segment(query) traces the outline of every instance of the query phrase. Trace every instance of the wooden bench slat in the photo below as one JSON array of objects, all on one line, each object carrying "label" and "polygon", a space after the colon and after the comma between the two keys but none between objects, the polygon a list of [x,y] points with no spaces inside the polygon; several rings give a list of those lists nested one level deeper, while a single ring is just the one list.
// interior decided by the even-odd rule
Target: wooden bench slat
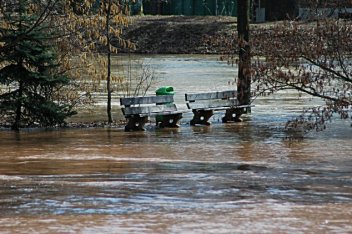
[{"label": "wooden bench slat", "polygon": [[236,98],[237,96],[237,91],[235,90],[229,90],[227,91],[221,91],[215,92],[201,93],[185,94],[185,100],[191,102],[198,100],[202,100],[217,99],[221,99]]},{"label": "wooden bench slat", "polygon": [[237,99],[226,99],[224,100],[220,99],[218,100],[211,100],[195,102],[191,102],[187,103],[188,108],[191,109],[203,109],[218,108],[222,109],[224,107],[229,107],[227,108],[235,107],[239,104],[238,103]]},{"label": "wooden bench slat", "polygon": [[176,105],[174,104],[169,104],[165,105],[160,105],[150,106],[132,107],[127,107],[123,108],[124,115],[127,116],[142,114],[146,114],[150,115],[151,113],[170,112],[177,111]]},{"label": "wooden bench slat", "polygon": [[[243,105],[239,106],[229,106],[225,107],[227,106],[221,107],[212,107],[200,109],[201,110],[210,111],[208,110],[218,111],[222,110],[237,109],[243,108],[254,107],[254,105]],[[196,108],[195,110],[197,110]]]},{"label": "wooden bench slat", "polygon": [[154,112],[142,114],[140,114],[138,115],[142,117],[145,116],[164,116],[169,115],[182,114],[186,112],[184,111],[167,111],[163,112]]},{"label": "wooden bench slat", "polygon": [[131,97],[121,98],[120,100],[120,104],[126,106],[138,105],[151,104],[161,104],[174,102],[174,96],[172,95],[162,95],[158,96],[154,96],[136,97]]}]

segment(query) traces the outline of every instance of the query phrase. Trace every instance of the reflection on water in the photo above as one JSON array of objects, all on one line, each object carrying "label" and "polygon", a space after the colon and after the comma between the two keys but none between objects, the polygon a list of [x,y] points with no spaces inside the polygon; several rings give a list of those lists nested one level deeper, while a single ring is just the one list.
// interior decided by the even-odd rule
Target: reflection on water
[{"label": "reflection on water", "polygon": [[[266,233],[295,233],[299,232],[318,233],[352,233],[352,188],[351,131],[347,123],[337,122],[335,128],[329,128],[323,133],[312,133],[306,138],[296,141],[287,141],[282,130],[286,120],[294,116],[301,107],[309,104],[314,100],[293,98],[282,101],[286,94],[256,101],[253,113],[241,123],[225,124],[220,123],[221,114],[217,113],[212,120],[213,124],[208,127],[192,127],[188,125],[190,116],[186,115],[179,129],[157,129],[150,124],[145,132],[125,133],[122,128],[100,129],[31,130],[18,133],[0,131],[0,208],[0,233],[112,233],[231,233],[235,232]],[[157,57],[154,63],[163,65],[163,73],[171,69],[175,79],[184,79],[181,84],[173,83],[180,92],[178,102],[182,104],[181,95],[189,86],[183,77],[184,71],[177,76],[177,62],[185,64],[201,73],[201,58],[186,61],[181,57]],[[200,84],[199,90],[206,90],[210,81],[221,86],[225,80],[232,78],[227,71],[220,81],[208,80]],[[215,73],[227,68],[220,64]],[[212,60],[206,58],[206,63],[218,64]]]}]

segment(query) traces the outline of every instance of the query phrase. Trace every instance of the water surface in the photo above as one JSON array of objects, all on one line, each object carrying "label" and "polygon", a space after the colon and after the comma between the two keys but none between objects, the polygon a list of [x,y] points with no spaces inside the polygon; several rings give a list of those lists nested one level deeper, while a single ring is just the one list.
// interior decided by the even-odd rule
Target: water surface
[{"label": "water surface", "polygon": [[[212,117],[212,126],[191,127],[188,123],[192,114],[186,114],[179,129],[158,129],[149,124],[144,132],[125,133],[122,128],[42,130],[24,130],[19,133],[0,131],[0,233],[244,233],[352,233],[352,187],[351,132],[350,123],[337,120],[323,133],[311,133],[301,140],[287,140],[283,128],[287,120],[297,115],[301,108],[319,101],[288,92],[256,100],[252,115],[245,117],[242,123],[221,124],[221,112]],[[218,62],[215,57],[191,56],[160,56],[148,58],[156,66],[156,72],[164,77],[155,87],[163,85],[173,85],[176,91],[176,104],[184,106],[183,95],[191,89],[195,91],[212,91],[233,88],[231,81],[237,69]]]}]

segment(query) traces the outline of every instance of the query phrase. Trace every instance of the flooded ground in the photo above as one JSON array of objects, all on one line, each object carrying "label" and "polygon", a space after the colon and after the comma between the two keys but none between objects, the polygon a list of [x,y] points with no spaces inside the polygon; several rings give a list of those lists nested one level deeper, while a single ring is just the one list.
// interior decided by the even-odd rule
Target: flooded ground
[{"label": "flooded ground", "polygon": [[[185,114],[179,129],[158,129],[149,124],[145,132],[125,133],[122,128],[43,130],[24,130],[19,133],[0,131],[0,233],[352,233],[352,134],[350,123],[337,120],[323,133],[312,133],[300,140],[287,140],[283,128],[286,121],[296,115],[302,107],[316,103],[317,100],[301,97],[294,93],[284,93],[256,100],[252,115],[246,117],[243,123],[220,124],[221,113],[217,113],[212,120],[213,125],[206,127],[191,127],[188,123],[192,114]],[[215,57],[160,56],[148,59],[162,78],[156,86],[171,85],[176,89],[176,104],[183,106],[184,93],[190,91],[209,91],[229,89],[236,69],[217,62]]]}]

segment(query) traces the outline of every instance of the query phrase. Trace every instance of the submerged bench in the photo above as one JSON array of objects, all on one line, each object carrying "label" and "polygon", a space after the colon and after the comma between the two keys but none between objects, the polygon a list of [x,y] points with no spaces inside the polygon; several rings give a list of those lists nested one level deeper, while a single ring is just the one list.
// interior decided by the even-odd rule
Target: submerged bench
[{"label": "submerged bench", "polygon": [[237,95],[237,91],[233,90],[229,90],[227,91],[200,93],[185,94],[185,101],[186,99],[188,109],[191,109],[193,113],[193,118],[190,122],[191,125],[201,124],[202,125],[210,125],[209,120],[216,110],[217,111],[226,110],[225,115],[222,119],[222,123],[233,122],[237,122],[241,121],[239,117],[243,112],[243,108],[247,108],[251,105],[238,105]]},{"label": "submerged bench", "polygon": [[157,126],[162,127],[171,127],[173,128],[178,127],[177,122],[182,118],[182,114],[184,111],[177,110],[177,106],[173,103],[174,99],[173,95],[162,95],[158,96],[132,97],[121,98],[120,103],[122,107],[122,111],[124,115],[127,120],[127,123],[125,127],[125,131],[144,131],[144,126],[151,116],[155,116]]}]

